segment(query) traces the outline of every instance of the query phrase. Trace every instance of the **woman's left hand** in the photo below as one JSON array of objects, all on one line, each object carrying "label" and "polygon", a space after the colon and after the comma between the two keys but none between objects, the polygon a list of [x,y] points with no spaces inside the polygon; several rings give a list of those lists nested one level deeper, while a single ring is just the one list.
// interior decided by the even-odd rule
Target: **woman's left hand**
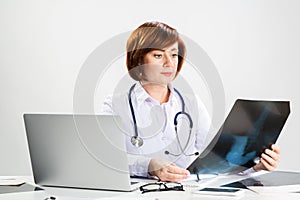
[{"label": "woman's left hand", "polygon": [[272,171],[278,166],[280,158],[280,150],[277,144],[272,144],[271,149],[266,149],[261,155],[260,162],[253,167],[254,170],[257,171],[263,170]]}]

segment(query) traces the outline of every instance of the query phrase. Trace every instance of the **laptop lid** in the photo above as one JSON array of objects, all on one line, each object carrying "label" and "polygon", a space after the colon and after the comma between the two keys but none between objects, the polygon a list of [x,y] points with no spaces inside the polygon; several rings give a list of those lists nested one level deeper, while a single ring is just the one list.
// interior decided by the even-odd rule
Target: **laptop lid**
[{"label": "laptop lid", "polygon": [[290,113],[290,105],[288,101],[263,101],[255,100],[237,99],[223,124],[216,135],[207,147],[187,169],[192,173],[199,174],[212,174],[235,173],[242,171],[255,165],[263,151],[271,145],[275,143]]},{"label": "laptop lid", "polygon": [[33,173],[36,184],[47,186],[53,186],[83,188],[112,190],[129,191],[133,189],[131,186],[124,137],[121,126],[121,121],[118,116],[100,115],[35,114],[24,114],[24,119]]}]

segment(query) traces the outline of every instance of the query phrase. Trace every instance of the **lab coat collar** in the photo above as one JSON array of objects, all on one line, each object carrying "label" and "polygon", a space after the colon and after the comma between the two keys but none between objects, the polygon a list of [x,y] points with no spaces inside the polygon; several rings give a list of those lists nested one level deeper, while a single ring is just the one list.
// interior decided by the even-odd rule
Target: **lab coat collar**
[{"label": "lab coat collar", "polygon": [[[137,83],[134,89],[134,93],[136,97],[137,101],[137,106],[139,107],[141,105],[146,101],[158,102],[152,98],[145,90],[142,86],[140,82],[137,82]],[[172,84],[170,83],[169,82],[168,87],[170,90],[171,91],[169,101],[166,103],[170,103],[172,107],[173,103],[176,103],[175,91]]]}]

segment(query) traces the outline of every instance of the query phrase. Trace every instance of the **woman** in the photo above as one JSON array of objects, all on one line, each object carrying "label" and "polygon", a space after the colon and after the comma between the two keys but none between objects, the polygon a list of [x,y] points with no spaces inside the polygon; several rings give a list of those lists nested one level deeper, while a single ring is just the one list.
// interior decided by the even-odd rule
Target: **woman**
[{"label": "woman", "polygon": [[[146,176],[155,176],[164,181],[179,181],[189,177],[189,171],[184,170],[198,154],[203,150],[206,136],[207,136],[210,124],[210,119],[206,110],[201,101],[181,95],[172,85],[172,81],[176,78],[182,68],[186,52],[185,44],[175,29],[161,22],[146,22],[133,31],[129,37],[127,43],[127,57],[126,63],[129,74],[137,83],[130,88],[129,94],[112,97],[108,97],[105,101],[102,109],[102,113],[120,115],[124,122],[127,126],[123,129],[127,136],[126,140],[127,152],[129,153],[131,162],[129,166],[131,175]],[[267,149],[261,156],[260,162],[253,167],[252,171],[267,170],[273,170],[278,165],[280,153],[277,145],[272,145],[271,149]]]}]

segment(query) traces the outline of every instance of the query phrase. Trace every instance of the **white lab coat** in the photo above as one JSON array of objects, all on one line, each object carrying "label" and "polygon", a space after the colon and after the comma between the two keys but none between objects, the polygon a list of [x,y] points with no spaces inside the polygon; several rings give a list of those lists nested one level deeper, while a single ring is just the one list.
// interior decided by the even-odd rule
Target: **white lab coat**
[{"label": "white lab coat", "polygon": [[[206,109],[201,101],[193,95],[185,95],[181,93],[184,99],[185,105],[185,110],[191,117],[193,121],[193,127],[189,141],[189,122],[186,116],[182,115],[178,116],[178,138],[177,140],[174,124],[174,118],[176,114],[182,110],[182,103],[179,97],[170,83],[168,86],[171,92],[168,102],[161,104],[152,98],[143,88],[140,83],[137,83],[131,95],[133,107],[136,118],[139,136],[143,138],[144,144],[140,147],[133,146],[131,142],[131,137],[135,134],[133,120],[128,99],[128,93],[122,94],[111,95],[106,98],[101,109],[100,114],[111,114],[121,116],[123,123],[123,129],[129,161],[129,165],[130,175],[134,176],[148,176],[148,166],[151,158],[159,158],[167,160],[174,163],[180,167],[186,168],[197,156],[186,156],[193,153],[197,152],[201,153],[205,147],[205,142],[211,123],[210,118]],[[186,146],[184,153],[180,150]],[[166,156],[165,151],[171,152]],[[179,154],[178,156],[170,155],[171,154]]]}]

